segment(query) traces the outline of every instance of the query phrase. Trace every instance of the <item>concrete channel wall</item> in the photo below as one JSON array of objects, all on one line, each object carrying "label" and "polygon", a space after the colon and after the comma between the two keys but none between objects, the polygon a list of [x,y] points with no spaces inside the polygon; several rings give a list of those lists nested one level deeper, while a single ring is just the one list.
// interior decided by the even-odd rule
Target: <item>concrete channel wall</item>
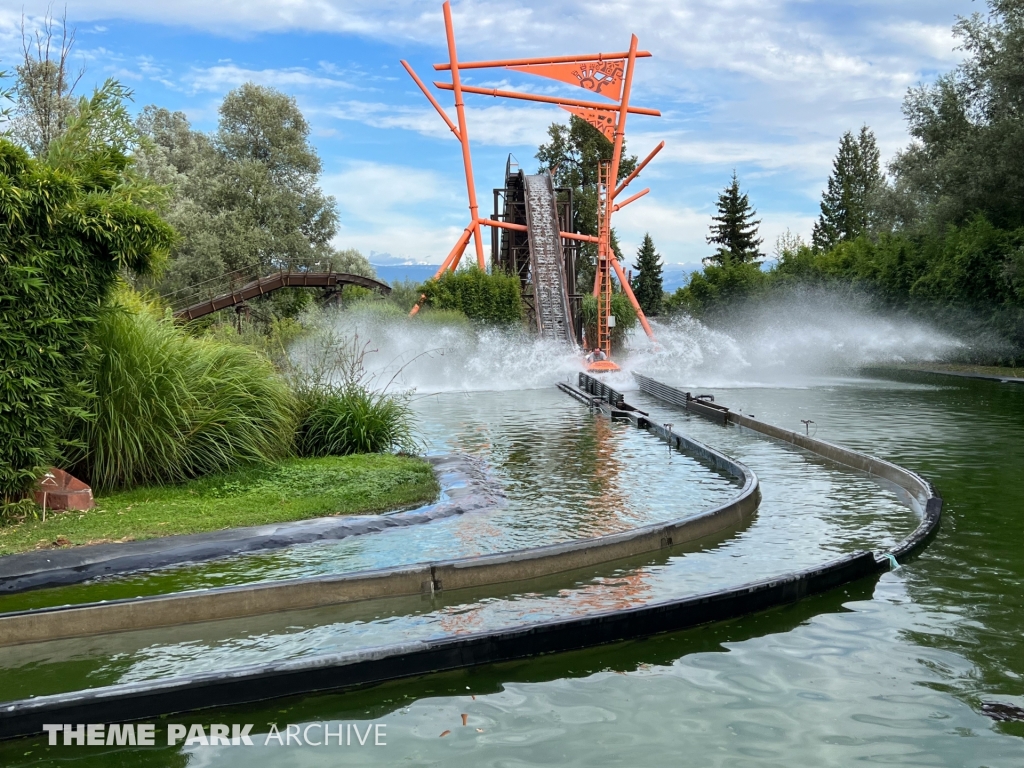
[{"label": "concrete channel wall", "polygon": [[[687,394],[640,377],[643,390],[726,425],[730,422],[886,479],[904,489],[923,519],[920,526],[891,553],[856,552],[815,567],[700,595],[487,632],[406,643],[191,676],[111,686],[0,704],[0,739],[39,733],[43,723],[122,722],[205,708],[243,704],[285,696],[358,687],[430,673],[530,657],[542,653],[561,652],[667,632],[743,616],[819,594],[887,570],[893,556],[903,559],[925,544],[938,527],[942,503],[932,487],[919,476],[901,467],[735,414],[723,407],[691,402]],[[659,549],[679,543],[679,535],[694,536],[753,512],[758,498],[757,478],[742,465],[661,425],[652,424],[646,415],[627,405],[622,395],[583,373],[578,386],[560,385],[561,390],[613,418],[626,420],[723,467],[734,466],[742,480],[742,492],[728,504],[692,519],[597,539],[504,554],[377,573],[189,595],[178,609],[210,593],[231,593],[239,611],[272,605],[272,587],[316,593],[333,582],[350,580],[349,587],[339,588],[339,598],[348,600],[361,579],[368,595],[381,592],[381,583],[398,590],[446,589],[558,572],[653,547]],[[102,607],[91,606],[2,617],[0,621],[48,614],[59,617]],[[128,616],[147,601],[123,601]],[[34,631],[31,622],[22,625],[22,638]],[[149,599],[149,602],[174,600],[177,596]]]},{"label": "concrete channel wall", "polygon": [[316,577],[105,602],[0,614],[0,646],[207,622],[374,599],[436,593],[440,591],[473,588],[538,578],[633,557],[694,542],[740,526],[752,517],[760,500],[757,477],[747,468],[711,448],[661,427],[648,429],[683,452],[731,476],[740,489],[728,502],[691,516],[608,535],[503,553],[325,577]]},{"label": "concrete channel wall", "polygon": [[[834,444],[779,427],[732,411],[720,405],[710,404],[691,395],[641,375],[633,374],[641,390],[664,402],[681,407],[722,424],[733,424],[767,437],[794,445],[834,462],[859,470],[871,476],[881,478],[904,490],[908,496],[902,500],[922,517],[917,529],[891,552],[878,554],[880,561],[888,561],[889,553],[899,560],[910,555],[922,546],[938,530],[942,505],[941,498],[929,482],[912,471],[887,461]],[[708,415],[709,407],[714,409],[716,415]]]}]

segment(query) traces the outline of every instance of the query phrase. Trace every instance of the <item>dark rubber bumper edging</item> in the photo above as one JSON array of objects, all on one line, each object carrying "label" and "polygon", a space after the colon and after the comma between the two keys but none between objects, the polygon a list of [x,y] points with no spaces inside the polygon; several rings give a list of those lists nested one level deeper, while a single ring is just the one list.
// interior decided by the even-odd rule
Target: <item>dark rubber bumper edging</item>
[{"label": "dark rubber bumper edging", "polygon": [[207,589],[103,602],[44,608],[0,614],[0,646],[4,646],[247,617],[269,613],[308,609],[372,599],[417,595],[530,580],[647,554],[714,537],[742,526],[755,514],[760,498],[757,478],[749,469],[713,449],[662,427],[646,423],[642,425],[681,451],[730,476],[739,489],[727,502],[687,517],[602,536],[507,552],[373,570]]},{"label": "dark rubber bumper edging", "polygon": [[0,704],[0,739],[39,733],[44,723],[119,722],[152,718],[164,714],[259,701],[285,696],[353,688],[427,674],[578,649],[687,628],[749,614],[824,592],[878,572],[872,553],[863,552],[782,577],[697,596],[496,631],[406,643],[266,665],[253,665],[222,672],[157,681],[119,685]]},{"label": "dark rubber bumper edging", "polygon": [[[739,425],[889,479],[906,491],[906,500],[923,516],[920,526],[891,553],[858,552],[815,567],[707,594],[482,633],[406,643],[264,665],[241,667],[231,671],[112,686],[0,704],[0,739],[40,732],[43,722],[121,722],[210,707],[244,704],[283,696],[357,687],[408,677],[627,640],[733,618],[793,602],[887,570],[892,557],[904,559],[925,543],[939,525],[942,502],[931,486],[919,476],[900,467],[821,441],[794,440],[802,436],[729,413]],[[616,418],[624,418],[677,446],[690,445],[704,449],[709,457],[731,460],[663,426],[655,425],[622,401],[622,396],[582,374],[579,388],[563,386],[563,390]],[[501,555],[507,565],[529,558],[530,549]],[[445,578],[459,574],[459,560],[446,564]],[[468,573],[485,558],[468,558],[461,563]],[[686,399],[685,394],[665,387],[661,395]],[[455,578],[439,586],[470,586]],[[756,479],[747,497],[756,497]],[[583,544],[594,550],[596,539]],[[537,549],[550,550],[579,543]],[[504,572],[499,562],[494,575]],[[443,574],[432,567],[431,576]]]},{"label": "dark rubber bumper edging", "polygon": [[393,528],[426,523],[464,513],[498,507],[506,503],[503,490],[478,459],[462,454],[428,457],[443,492],[438,502],[411,510],[378,515],[331,516],[286,523],[236,528],[198,534],[169,536],[125,543],[89,545],[60,550],[43,550],[0,557],[0,594],[11,594],[39,588],[69,585],[100,577],[152,570],[173,565],[198,562],[328,540],[337,540]]}]

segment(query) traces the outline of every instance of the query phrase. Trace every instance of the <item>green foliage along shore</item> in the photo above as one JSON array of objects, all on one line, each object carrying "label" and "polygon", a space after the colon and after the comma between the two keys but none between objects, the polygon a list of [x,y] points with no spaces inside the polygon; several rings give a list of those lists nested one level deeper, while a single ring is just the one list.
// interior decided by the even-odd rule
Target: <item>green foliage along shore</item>
[{"label": "green foliage along shore", "polygon": [[649,233],[645,233],[644,239],[637,253],[637,257],[633,267],[637,274],[633,279],[631,286],[638,303],[645,314],[649,316],[654,316],[661,313],[663,306],[663,283],[661,257],[657,252],[652,238]]},{"label": "green foliage along shore", "polygon": [[523,322],[519,281],[517,277],[500,272],[490,274],[474,266],[453,272],[447,271],[440,278],[427,281],[420,289],[426,300],[426,306],[441,310],[456,310],[472,320],[501,325],[508,325]]},{"label": "green foliage along shore", "polygon": [[[251,84],[230,93],[221,110],[221,128],[216,141],[190,131],[182,116],[151,109],[135,124],[124,105],[131,93],[113,80],[75,104],[66,93],[30,102],[22,99],[26,86],[21,80],[13,93],[20,126],[50,126],[44,140],[28,142],[35,154],[0,138],[0,519],[25,521],[33,508],[28,496],[35,480],[50,464],[69,469],[100,491],[180,482],[214,473],[273,465],[294,455],[300,421],[302,449],[313,455],[391,450],[411,445],[411,415],[404,402],[356,383],[332,394],[316,412],[325,431],[313,450],[295,384],[267,358],[269,342],[253,348],[240,333],[230,342],[201,323],[184,328],[131,292],[124,282],[160,286],[161,270],[171,254],[171,275],[188,260],[205,269],[196,249],[259,245],[260,265],[273,267],[277,258],[321,259],[354,272],[368,265],[357,252],[329,250],[325,244],[334,230],[334,202],[315,187],[320,163],[307,143],[308,127],[291,98]],[[198,230],[183,212],[194,209],[198,190],[214,194]],[[48,65],[26,48],[26,73]],[[292,325],[270,324],[280,339],[294,335]],[[167,212],[181,228],[177,233],[159,216]]]},{"label": "green foliage along shore", "polygon": [[74,435],[80,448],[67,456],[75,474],[100,491],[150,484],[172,483],[248,465],[268,463],[291,454],[295,423],[296,399],[268,360],[249,347],[189,335],[186,329],[155,309],[127,299],[104,311],[90,338],[91,362],[89,372],[96,394],[88,417],[75,420]]},{"label": "green foliage along shore", "polygon": [[20,525],[0,526],[0,555],[56,546],[70,546],[112,541],[139,540],[175,534],[191,534],[234,527],[286,522],[328,515],[367,514],[389,511],[432,501],[440,490],[430,464],[417,458],[384,454],[366,454],[308,459],[287,459],[272,465],[251,466],[225,473],[209,475],[181,484],[104,493],[97,496],[97,507],[86,514],[50,514],[45,520],[30,517]]},{"label": "green foliage along shore", "polygon": [[960,19],[953,30],[967,56],[961,64],[935,81],[910,90],[903,104],[913,142],[893,157],[884,175],[873,133],[866,127],[842,136],[809,246],[790,236],[776,246],[777,264],[766,272],[751,264],[717,262],[691,275],[689,284],[665,300],[668,311],[689,311],[709,319],[727,313],[734,302],[752,300],[780,289],[803,284],[858,291],[871,296],[879,308],[916,314],[968,339],[990,339],[963,352],[970,362],[1015,365],[1024,359],[1024,157],[1024,91],[1019,84],[1024,81],[1024,6],[1023,0],[988,0],[988,12]]},{"label": "green foliage along shore", "polygon": [[96,135],[102,126],[97,109],[109,94],[98,93],[91,102],[83,99],[78,116],[63,136],[50,143],[46,155],[33,159],[21,148],[0,137],[0,362],[0,502],[17,502],[33,484],[39,468],[53,464],[61,453],[66,423],[84,416],[95,394],[86,376],[87,344],[91,329],[120,272],[148,273],[172,244],[173,231],[152,211],[142,206],[139,191],[125,174],[130,162],[123,149]]}]

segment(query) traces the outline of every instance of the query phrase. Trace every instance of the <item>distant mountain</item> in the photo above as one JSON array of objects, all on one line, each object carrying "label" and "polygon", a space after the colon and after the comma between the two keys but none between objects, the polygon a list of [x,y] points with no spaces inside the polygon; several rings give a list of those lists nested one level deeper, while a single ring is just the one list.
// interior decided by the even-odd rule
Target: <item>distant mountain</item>
[{"label": "distant mountain", "polygon": [[696,264],[663,264],[662,268],[663,290],[670,293],[687,284],[690,273],[700,269],[700,265]]}]

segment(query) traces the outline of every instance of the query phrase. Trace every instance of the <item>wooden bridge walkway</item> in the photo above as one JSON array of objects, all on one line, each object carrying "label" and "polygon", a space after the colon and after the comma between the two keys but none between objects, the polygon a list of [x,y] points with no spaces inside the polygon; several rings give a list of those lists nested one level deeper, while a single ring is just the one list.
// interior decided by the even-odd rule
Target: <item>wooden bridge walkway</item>
[{"label": "wooden bridge walkway", "polygon": [[286,287],[340,288],[346,285],[353,285],[377,291],[385,295],[391,292],[390,286],[372,278],[354,274],[335,272],[281,271],[254,280],[233,291],[190,305],[173,313],[176,320],[188,321],[196,319],[228,307],[239,305],[249,300]]}]

